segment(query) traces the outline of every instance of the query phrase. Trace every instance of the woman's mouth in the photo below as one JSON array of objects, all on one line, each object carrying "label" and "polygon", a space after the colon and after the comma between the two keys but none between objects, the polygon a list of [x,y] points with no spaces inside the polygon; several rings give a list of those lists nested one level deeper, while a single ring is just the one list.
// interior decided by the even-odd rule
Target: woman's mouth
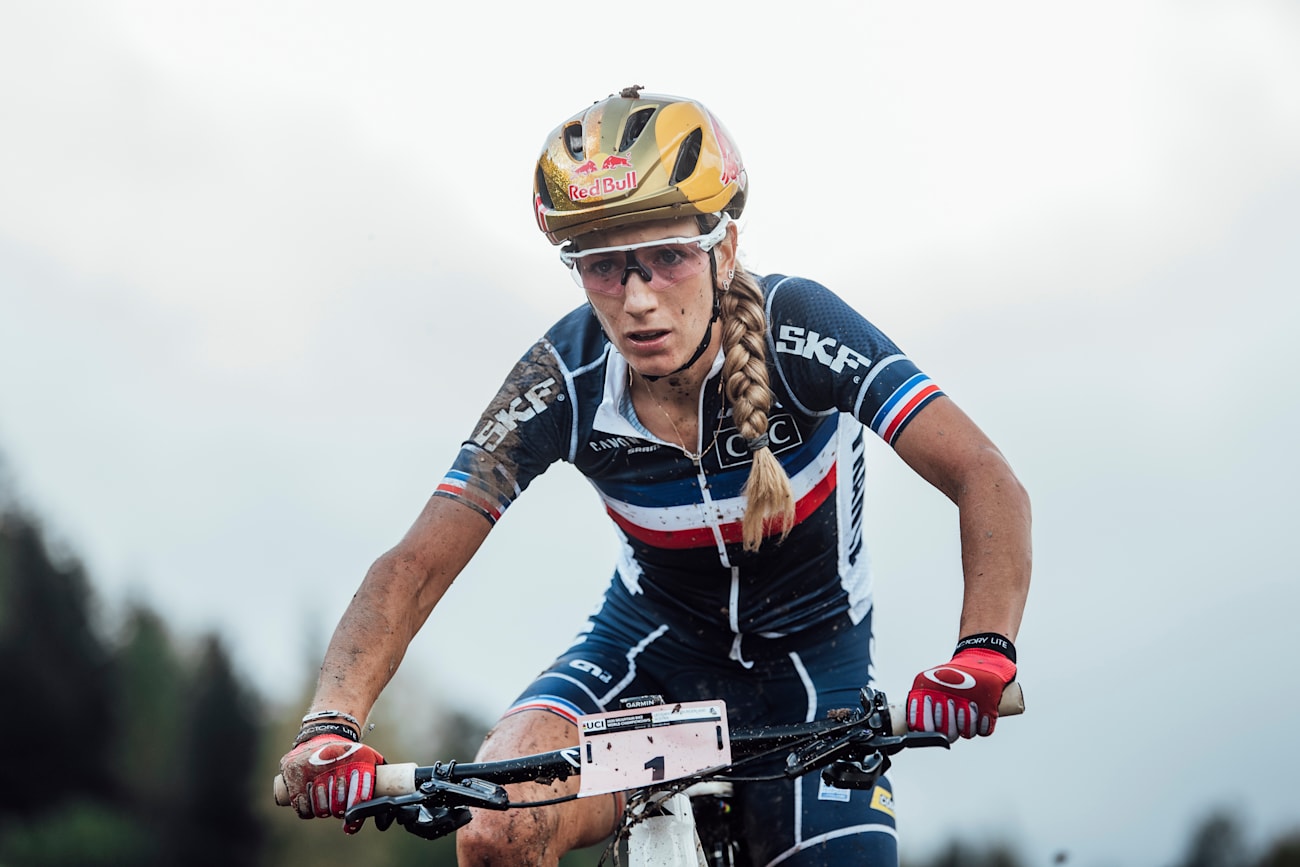
[{"label": "woman's mouth", "polygon": [[629,341],[634,344],[646,344],[654,342],[666,336],[669,332],[666,330],[647,330],[643,331],[631,332],[627,335]]}]

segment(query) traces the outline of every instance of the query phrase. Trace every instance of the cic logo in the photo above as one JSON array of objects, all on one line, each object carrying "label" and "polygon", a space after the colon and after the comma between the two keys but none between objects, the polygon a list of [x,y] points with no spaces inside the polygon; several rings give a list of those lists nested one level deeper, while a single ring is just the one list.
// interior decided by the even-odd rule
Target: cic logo
[{"label": "cic logo", "polygon": [[[770,416],[768,434],[771,451],[775,454],[794,448],[802,444],[802,436],[792,415],[786,414]],[[732,427],[724,431],[717,444],[719,462],[722,467],[731,467],[750,463],[752,458],[744,439],[736,428]]]}]

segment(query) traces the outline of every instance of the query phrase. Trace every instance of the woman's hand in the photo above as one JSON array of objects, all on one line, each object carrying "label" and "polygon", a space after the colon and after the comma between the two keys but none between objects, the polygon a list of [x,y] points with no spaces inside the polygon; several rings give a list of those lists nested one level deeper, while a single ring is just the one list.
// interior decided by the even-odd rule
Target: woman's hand
[{"label": "woman's hand", "polygon": [[987,736],[993,732],[998,716],[998,708],[1004,688],[1015,678],[1016,664],[1003,653],[984,649],[960,649],[949,662],[917,674],[907,700],[908,730],[945,733],[950,743],[961,737]]},{"label": "woman's hand", "polygon": [[[281,774],[288,790],[291,803],[301,818],[343,817],[347,809],[359,802],[373,798],[375,791],[376,766],[385,762],[381,754],[369,747],[336,734],[320,734],[296,746],[280,760]],[[357,824],[343,829],[348,833],[355,833],[361,826]]]}]

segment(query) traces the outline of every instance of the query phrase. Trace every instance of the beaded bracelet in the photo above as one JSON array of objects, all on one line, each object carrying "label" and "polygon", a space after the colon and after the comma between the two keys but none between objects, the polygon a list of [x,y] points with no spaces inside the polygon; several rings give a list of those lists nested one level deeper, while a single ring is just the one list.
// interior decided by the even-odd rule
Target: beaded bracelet
[{"label": "beaded bracelet", "polygon": [[342,719],[350,723],[359,730],[363,728],[362,724],[357,718],[341,710],[321,710],[323,711],[310,712],[302,718],[301,723],[303,725],[319,720],[328,719]]}]

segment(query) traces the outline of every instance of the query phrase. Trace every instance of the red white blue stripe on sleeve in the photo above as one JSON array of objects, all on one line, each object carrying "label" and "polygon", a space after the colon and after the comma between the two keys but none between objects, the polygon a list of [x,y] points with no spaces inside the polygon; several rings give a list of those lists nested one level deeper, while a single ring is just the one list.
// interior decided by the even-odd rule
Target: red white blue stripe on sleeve
[{"label": "red white blue stripe on sleeve", "polygon": [[869,425],[874,432],[892,446],[898,434],[912,417],[928,402],[942,393],[939,387],[925,374],[918,372],[904,382],[879,409],[872,418]]},{"label": "red white blue stripe on sleeve", "polygon": [[505,510],[510,504],[509,499],[488,489],[481,481],[460,470],[451,469],[433,493],[437,496],[443,496],[460,501],[484,515],[494,524],[498,521]]},{"label": "red white blue stripe on sleeve", "polygon": [[563,697],[548,694],[528,697],[518,702],[507,710],[503,716],[509,716],[527,710],[543,710],[560,716],[576,724],[578,717],[587,712]]}]

